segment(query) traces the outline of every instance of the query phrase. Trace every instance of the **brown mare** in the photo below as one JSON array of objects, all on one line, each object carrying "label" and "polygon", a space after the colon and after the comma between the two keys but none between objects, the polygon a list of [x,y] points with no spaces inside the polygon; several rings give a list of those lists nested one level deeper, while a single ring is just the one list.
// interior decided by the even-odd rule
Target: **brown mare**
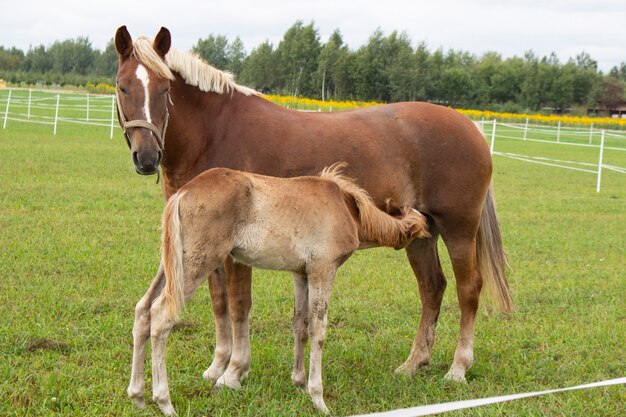
[{"label": "brown mare", "polygon": [[[323,397],[322,370],[322,349],[325,337],[328,304],[336,270],[361,244],[403,247],[413,239],[429,237],[424,216],[412,209],[404,208],[402,217],[397,219],[378,209],[366,193],[352,182],[339,174],[340,164],[323,171],[320,177],[275,178],[221,168],[210,169],[195,177],[170,198],[163,215],[162,264],[166,274],[166,284],[161,296],[156,298],[150,307],[152,350],[153,397],[165,415],[175,414],[170,398],[165,361],[166,340],[180,310],[210,272],[222,267],[228,256],[243,264],[261,268],[291,271],[297,279],[295,314],[294,318],[295,356],[292,381],[309,392],[316,408],[328,413]],[[311,339],[310,365],[308,383],[304,367],[304,345],[310,333]]]},{"label": "brown mare", "polygon": [[[439,236],[443,238],[452,262],[461,312],[459,341],[447,378],[464,382],[466,370],[472,365],[475,321],[482,285],[486,285],[496,306],[510,312],[513,304],[505,276],[506,258],[503,249],[490,186],[492,169],[491,157],[483,136],[470,120],[451,109],[426,103],[398,103],[358,110],[332,113],[306,113],[282,108],[266,100],[250,89],[234,83],[231,76],[208,65],[191,54],[172,50],[170,32],[163,27],[152,42],[142,36],[133,41],[124,25],[116,32],[115,43],[119,55],[118,86],[118,104],[136,170],[143,175],[156,173],[160,164],[163,175],[163,194],[166,199],[197,175],[210,167],[222,167],[280,177],[311,175],[338,161],[347,161],[346,175],[355,179],[370,194],[377,207],[385,207],[388,199],[397,207],[411,207],[427,215],[431,238],[416,240],[406,247],[407,255],[418,282],[422,309],[418,330],[407,359],[396,371],[410,375],[429,363],[435,336],[435,330],[446,283],[440,264],[437,243]],[[251,267],[227,259],[224,268],[208,275],[216,326],[216,346],[213,362],[203,375],[222,385],[237,388],[250,369],[250,346],[248,316],[251,305]],[[143,397],[143,383],[136,377],[143,374],[146,341],[150,335],[150,306],[165,285],[165,275],[161,267],[150,288],[137,305],[134,328],[133,375],[128,390],[130,397]]]}]

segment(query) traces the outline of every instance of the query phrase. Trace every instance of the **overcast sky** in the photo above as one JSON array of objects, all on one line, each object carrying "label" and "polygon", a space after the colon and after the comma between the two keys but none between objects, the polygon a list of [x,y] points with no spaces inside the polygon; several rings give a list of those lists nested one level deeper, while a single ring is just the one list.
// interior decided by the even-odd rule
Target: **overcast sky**
[{"label": "overcast sky", "polygon": [[431,51],[439,48],[469,51],[478,55],[488,51],[498,51],[505,57],[520,56],[532,48],[540,57],[555,52],[563,62],[583,51],[588,52],[604,72],[626,60],[626,0],[427,0],[363,0],[353,1],[331,0],[300,1],[274,0],[237,0],[207,1],[173,0],[169,1],[95,0],[72,1],[64,0],[0,0],[0,46],[16,46],[26,52],[30,46],[49,45],[55,41],[87,36],[95,48],[102,50],[113,36],[117,27],[126,24],[132,36],[143,35],[154,36],[162,25],[172,32],[174,48],[188,50],[199,40],[212,33],[225,35],[230,39],[240,35],[248,53],[261,42],[269,39],[276,47],[285,32],[298,18],[307,24],[313,20],[323,43],[337,27],[351,49],[356,49],[367,42],[370,35],[380,27],[386,36],[394,30],[406,32],[415,44],[424,40]]}]

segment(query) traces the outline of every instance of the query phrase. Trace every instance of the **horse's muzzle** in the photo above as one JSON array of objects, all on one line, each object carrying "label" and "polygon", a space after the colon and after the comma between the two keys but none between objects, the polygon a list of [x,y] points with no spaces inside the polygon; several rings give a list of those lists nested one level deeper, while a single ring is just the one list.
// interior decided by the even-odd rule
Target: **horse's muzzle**
[{"label": "horse's muzzle", "polygon": [[132,154],[133,162],[135,166],[136,172],[142,175],[151,175],[157,173],[159,165],[161,161],[162,157],[162,153],[159,149],[158,151],[148,152],[141,152],[133,151]]}]

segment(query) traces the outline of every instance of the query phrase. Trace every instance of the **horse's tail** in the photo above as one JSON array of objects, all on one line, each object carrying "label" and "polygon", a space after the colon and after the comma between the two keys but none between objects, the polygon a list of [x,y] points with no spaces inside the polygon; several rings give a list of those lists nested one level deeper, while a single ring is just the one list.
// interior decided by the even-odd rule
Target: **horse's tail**
[{"label": "horse's tail", "polygon": [[162,223],[162,259],[166,276],[166,284],[164,290],[168,318],[175,319],[180,311],[184,306],[184,281],[182,231],[179,210],[180,202],[185,192],[177,193],[170,197],[163,214]]},{"label": "horse's tail", "polygon": [[505,312],[511,312],[514,308],[514,304],[505,273],[505,269],[508,264],[507,257],[503,247],[501,236],[496,215],[492,185],[490,184],[483,206],[481,218],[477,236],[477,258],[478,270],[484,282],[494,307],[499,310]]},{"label": "horse's tail", "polygon": [[345,167],[347,163],[336,163],[324,169],[320,176],[332,180],[355,202],[359,217],[360,227],[360,236],[362,240],[376,243],[398,249],[407,245],[412,239],[429,237],[426,218],[419,212],[411,208],[402,208],[402,217],[396,218],[377,208],[369,195],[352,180],[341,175],[341,169]]}]

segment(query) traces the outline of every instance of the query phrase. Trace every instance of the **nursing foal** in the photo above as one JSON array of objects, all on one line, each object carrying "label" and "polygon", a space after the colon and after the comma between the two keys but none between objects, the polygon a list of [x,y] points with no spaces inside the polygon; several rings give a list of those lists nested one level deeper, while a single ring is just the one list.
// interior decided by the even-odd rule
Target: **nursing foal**
[{"label": "nursing foal", "polygon": [[[328,413],[323,397],[321,364],[329,298],[336,270],[357,248],[382,245],[398,248],[404,247],[414,238],[429,237],[424,215],[412,209],[402,209],[402,217],[396,218],[378,209],[367,194],[352,181],[340,175],[341,163],[324,170],[319,177],[301,177],[282,179],[220,168],[205,171],[184,186],[169,199],[163,215],[162,261],[166,275],[166,286],[150,308],[150,333],[152,345],[153,397],[165,415],[175,414],[170,398],[165,365],[166,340],[180,310],[202,282],[230,256],[237,262],[264,269],[292,271],[297,278],[294,321],[295,355],[292,381],[309,392],[317,409]],[[128,392],[138,406],[143,407],[143,375],[134,371]],[[304,346],[310,334],[311,340],[309,376],[307,384],[304,366]]]}]

